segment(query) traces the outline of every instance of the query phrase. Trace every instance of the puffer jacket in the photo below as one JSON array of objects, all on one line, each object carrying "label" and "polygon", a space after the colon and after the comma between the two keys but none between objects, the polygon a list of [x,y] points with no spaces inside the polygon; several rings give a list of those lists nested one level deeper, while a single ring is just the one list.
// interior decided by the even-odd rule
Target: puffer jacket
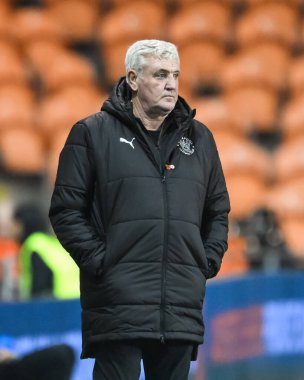
[{"label": "puffer jacket", "polygon": [[193,119],[194,113],[181,97],[178,101],[175,108],[167,118],[162,128],[157,147],[151,142],[139,120],[133,116],[130,90],[123,77],[99,112],[80,121],[73,126],[60,156],[58,172],[49,215],[54,230],[59,240],[78,265],[80,269],[83,345],[82,358],[94,356],[94,343],[110,340],[150,338],[163,340],[180,339],[199,344],[203,342],[204,327],[202,315],[206,278],[215,275],[219,269],[223,255],[227,248],[229,200],[217,149],[211,133],[204,125]]}]

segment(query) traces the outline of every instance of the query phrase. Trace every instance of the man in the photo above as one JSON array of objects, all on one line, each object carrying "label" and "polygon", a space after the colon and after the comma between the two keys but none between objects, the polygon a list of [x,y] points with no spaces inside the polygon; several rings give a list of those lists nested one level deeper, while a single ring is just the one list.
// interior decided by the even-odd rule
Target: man
[{"label": "man", "polygon": [[20,245],[19,259],[20,275],[20,294],[23,299],[41,297],[50,297],[60,299],[70,299],[79,297],[79,270],[73,261],[55,237],[49,233],[49,228],[46,217],[38,204],[32,203],[26,203],[16,207],[13,217],[14,219],[14,234]]},{"label": "man", "polygon": [[220,162],[212,135],[206,127],[193,119],[194,113],[182,98],[178,98],[179,59],[176,47],[170,43],[154,40],[137,41],[128,49],[126,57],[126,77],[119,81],[111,96],[103,105],[100,112],[78,122],[72,129],[60,157],[59,167],[50,210],[51,221],[58,238],[80,267],[83,343],[82,357],[96,357],[93,380],[138,380],[142,357],[147,380],[187,380],[191,358],[195,359],[196,346],[203,342],[204,327],[202,313],[206,279],[216,275],[227,247],[227,215],[229,211],[229,201]]}]

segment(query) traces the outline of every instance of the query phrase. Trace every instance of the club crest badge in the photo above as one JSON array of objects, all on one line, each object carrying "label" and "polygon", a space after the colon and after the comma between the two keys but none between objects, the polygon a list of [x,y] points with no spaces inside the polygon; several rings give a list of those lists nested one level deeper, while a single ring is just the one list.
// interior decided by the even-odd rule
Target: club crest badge
[{"label": "club crest badge", "polygon": [[187,155],[191,155],[193,154],[195,149],[194,146],[193,142],[189,139],[185,137],[182,137],[178,143],[177,145],[182,153],[186,154]]}]

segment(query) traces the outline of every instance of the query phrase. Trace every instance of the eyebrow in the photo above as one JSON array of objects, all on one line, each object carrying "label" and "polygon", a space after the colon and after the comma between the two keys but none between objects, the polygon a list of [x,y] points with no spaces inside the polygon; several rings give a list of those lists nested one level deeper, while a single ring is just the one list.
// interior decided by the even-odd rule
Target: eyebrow
[{"label": "eyebrow", "polygon": [[169,73],[173,72],[174,73],[180,73],[180,70],[168,71],[170,70],[163,69],[161,68],[157,70],[156,69],[155,73],[162,72]]}]

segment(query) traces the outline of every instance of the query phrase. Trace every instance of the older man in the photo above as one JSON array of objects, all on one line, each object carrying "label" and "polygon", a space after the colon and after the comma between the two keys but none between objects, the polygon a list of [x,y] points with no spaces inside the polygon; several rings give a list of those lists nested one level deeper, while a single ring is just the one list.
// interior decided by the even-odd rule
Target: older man
[{"label": "older man", "polygon": [[203,342],[204,328],[202,314],[206,279],[216,275],[227,247],[229,201],[220,162],[212,135],[204,125],[193,119],[194,113],[183,99],[178,96],[178,83],[180,71],[178,52],[174,44],[156,40],[143,40],[135,43],[128,49],[126,57],[126,77],[120,79],[111,96],[102,106],[101,111],[78,122],[72,129],[60,157],[59,167],[50,210],[50,218],[54,229],[63,246],[71,255],[80,268],[83,342],[82,357],[96,357],[93,376],[94,380],[138,380],[142,358],[147,380],[187,380],[191,358],[195,359],[196,346]]}]

